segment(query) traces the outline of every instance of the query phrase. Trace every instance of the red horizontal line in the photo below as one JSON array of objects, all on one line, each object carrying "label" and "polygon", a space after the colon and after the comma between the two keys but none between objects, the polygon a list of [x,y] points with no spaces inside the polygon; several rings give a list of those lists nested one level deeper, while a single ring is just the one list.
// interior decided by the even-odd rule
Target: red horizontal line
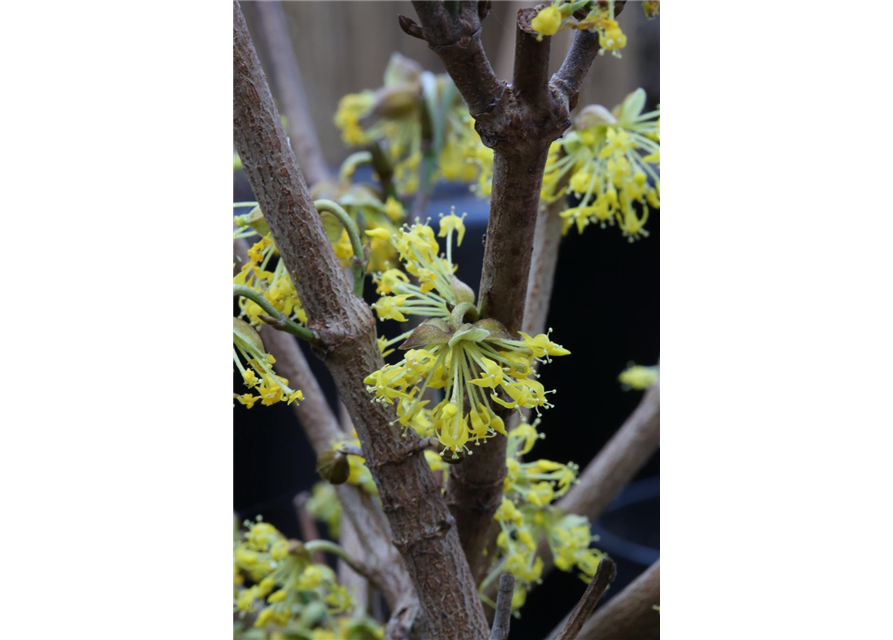
[{"label": "red horizontal line", "polygon": [[759,466],[772,465],[813,465],[893,465],[893,451],[660,451],[660,466],[681,465],[685,466],[702,465],[718,466],[739,465]]},{"label": "red horizontal line", "polygon": [[659,475],[666,476],[886,476],[893,475],[893,471],[661,471]]}]

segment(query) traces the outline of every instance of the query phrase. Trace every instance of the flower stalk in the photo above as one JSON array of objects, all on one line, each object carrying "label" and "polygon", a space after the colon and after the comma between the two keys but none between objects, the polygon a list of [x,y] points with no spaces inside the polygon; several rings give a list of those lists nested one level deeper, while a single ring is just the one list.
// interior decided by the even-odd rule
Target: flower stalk
[{"label": "flower stalk", "polygon": [[357,225],[346,211],[334,201],[322,199],[313,201],[314,206],[320,213],[325,212],[333,214],[347,232],[354,255],[352,269],[354,292],[358,297],[362,297],[367,261]]},{"label": "flower stalk", "polygon": [[301,339],[312,343],[315,337],[312,331],[296,323],[281,313],[259,292],[245,285],[233,285],[233,293],[234,297],[243,297],[251,300],[270,315],[262,317],[263,320],[275,328],[293,335]]}]

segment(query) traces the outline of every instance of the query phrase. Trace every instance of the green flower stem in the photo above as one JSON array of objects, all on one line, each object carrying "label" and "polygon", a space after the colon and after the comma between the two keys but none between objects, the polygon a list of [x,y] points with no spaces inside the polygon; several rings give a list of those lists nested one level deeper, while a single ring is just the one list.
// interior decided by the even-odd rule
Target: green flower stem
[{"label": "green flower stem", "polygon": [[345,561],[348,566],[358,574],[371,580],[369,567],[356,560],[339,545],[333,542],[326,540],[318,539],[304,543],[304,547],[307,552],[312,554],[318,551],[329,553]]},{"label": "green flower stem", "polygon": [[[450,320],[449,322],[451,329],[456,330],[463,324],[467,322],[476,322],[480,316],[478,310],[471,302],[461,302],[454,308],[450,315]],[[470,317],[467,321],[465,316],[470,316]]]},{"label": "green flower stem", "polygon": [[366,266],[365,253],[357,225],[342,207],[332,200],[315,200],[314,205],[319,213],[326,212],[333,214],[339,221],[347,232],[350,240],[354,255],[354,263],[352,268],[354,283],[354,292],[358,297],[362,297]]},{"label": "green flower stem", "polygon": [[256,303],[276,321],[275,324],[271,323],[271,326],[296,336],[308,342],[313,342],[315,338],[312,332],[308,329],[287,318],[281,313],[265,298],[258,292],[244,285],[233,285],[233,292],[234,296],[246,298]]}]

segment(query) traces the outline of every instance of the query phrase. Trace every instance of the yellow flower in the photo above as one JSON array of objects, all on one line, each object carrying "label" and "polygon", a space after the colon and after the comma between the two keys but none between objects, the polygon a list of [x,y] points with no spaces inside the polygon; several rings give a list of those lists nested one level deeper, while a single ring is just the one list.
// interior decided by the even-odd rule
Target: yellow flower
[{"label": "yellow flower", "polygon": [[465,233],[465,227],[463,221],[466,215],[465,213],[460,217],[454,214],[455,208],[453,206],[451,213],[446,216],[442,216],[440,220],[440,230],[438,237],[445,238],[455,230],[458,235],[456,246],[461,246]]},{"label": "yellow flower", "polygon": [[298,588],[301,590],[311,590],[315,589],[321,585],[323,580],[323,575],[319,568],[313,565],[306,568],[301,575],[298,584]]},{"label": "yellow flower", "polygon": [[248,388],[255,390],[260,395],[255,395],[248,393],[240,395],[234,394],[234,398],[250,410],[259,399],[263,405],[269,406],[281,401],[293,402],[304,399],[301,390],[292,390],[288,385],[288,380],[275,374],[271,366],[276,361],[271,355],[264,352],[262,342],[258,333],[248,324],[234,317],[233,322],[233,361]]},{"label": "yellow flower", "polygon": [[390,231],[384,228],[374,228],[374,229],[365,230],[365,234],[373,238],[388,240],[391,234]]},{"label": "yellow flower", "polygon": [[517,610],[521,608],[525,604],[527,592],[527,589],[522,586],[516,586],[512,598],[512,609]]},{"label": "yellow flower", "polygon": [[587,191],[592,180],[592,174],[584,170],[573,175],[570,181],[570,187],[572,192],[578,195],[581,195]]},{"label": "yellow flower", "polygon": [[409,284],[409,278],[401,271],[397,269],[389,269],[373,276],[373,282],[377,284],[377,293],[386,294],[391,294],[401,285]]},{"label": "yellow flower", "polygon": [[485,370],[482,370],[480,378],[470,380],[471,383],[481,387],[491,388],[495,388],[502,384],[504,377],[502,367],[494,361],[482,356],[481,360]]},{"label": "yellow flower", "polygon": [[360,120],[372,107],[374,103],[374,94],[370,90],[359,94],[346,94],[340,101],[334,119],[336,126],[341,129],[344,142],[351,146],[357,146],[365,143],[368,137],[359,125]]},{"label": "yellow flower", "polygon": [[401,322],[406,322],[407,318],[402,314],[400,306],[406,302],[409,297],[408,295],[401,295],[399,296],[383,296],[375,303],[372,306],[375,310],[380,320],[392,319]]},{"label": "yellow flower", "polygon": [[618,23],[614,20],[605,20],[603,29],[599,31],[599,44],[604,50],[615,51],[625,47],[626,45],[626,37],[619,27]]},{"label": "yellow flower", "polygon": [[267,598],[267,602],[272,604],[273,603],[284,601],[287,595],[287,591],[284,589],[280,589],[273,593]]},{"label": "yellow flower", "polygon": [[634,389],[641,390],[647,389],[655,383],[659,376],[659,367],[655,366],[649,367],[637,365],[633,365],[624,370],[617,378],[622,384]]},{"label": "yellow flower", "polygon": [[542,41],[542,35],[551,36],[558,32],[562,21],[561,11],[554,5],[545,8],[538,12],[531,22],[531,26],[539,35],[537,39]]},{"label": "yellow flower", "polygon": [[384,212],[392,221],[396,222],[402,219],[405,215],[404,209],[401,203],[393,197],[388,197],[384,207]]},{"label": "yellow flower", "polygon": [[342,229],[342,232],[338,242],[333,244],[333,248],[336,256],[342,261],[342,265],[347,266],[349,259],[353,257],[353,250],[350,239],[346,229]]},{"label": "yellow flower", "polygon": [[[540,358],[547,356],[561,356],[571,354],[568,350],[557,344],[550,341],[548,334],[539,334],[534,339],[525,333],[519,332],[524,339],[524,344],[530,348],[533,352],[535,357]],[[550,328],[549,333],[552,333]]]}]

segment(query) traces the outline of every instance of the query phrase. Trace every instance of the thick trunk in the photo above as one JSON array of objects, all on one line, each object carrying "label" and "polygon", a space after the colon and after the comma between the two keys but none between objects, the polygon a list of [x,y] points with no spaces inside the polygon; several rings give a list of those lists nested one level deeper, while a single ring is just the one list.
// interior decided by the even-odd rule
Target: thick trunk
[{"label": "thick trunk", "polygon": [[392,407],[370,402],[363,379],[384,364],[376,340],[374,319],[368,306],[353,294],[351,285],[342,271],[311,200],[293,152],[288,142],[238,4],[234,1],[234,138],[252,187],[310,320],[309,325],[316,335],[315,352],[326,362],[358,433],[366,460],[378,487],[395,545],[404,559],[420,599],[431,636],[443,640],[487,638],[488,628],[469,567],[464,556],[452,517],[414,436],[402,438]]}]

